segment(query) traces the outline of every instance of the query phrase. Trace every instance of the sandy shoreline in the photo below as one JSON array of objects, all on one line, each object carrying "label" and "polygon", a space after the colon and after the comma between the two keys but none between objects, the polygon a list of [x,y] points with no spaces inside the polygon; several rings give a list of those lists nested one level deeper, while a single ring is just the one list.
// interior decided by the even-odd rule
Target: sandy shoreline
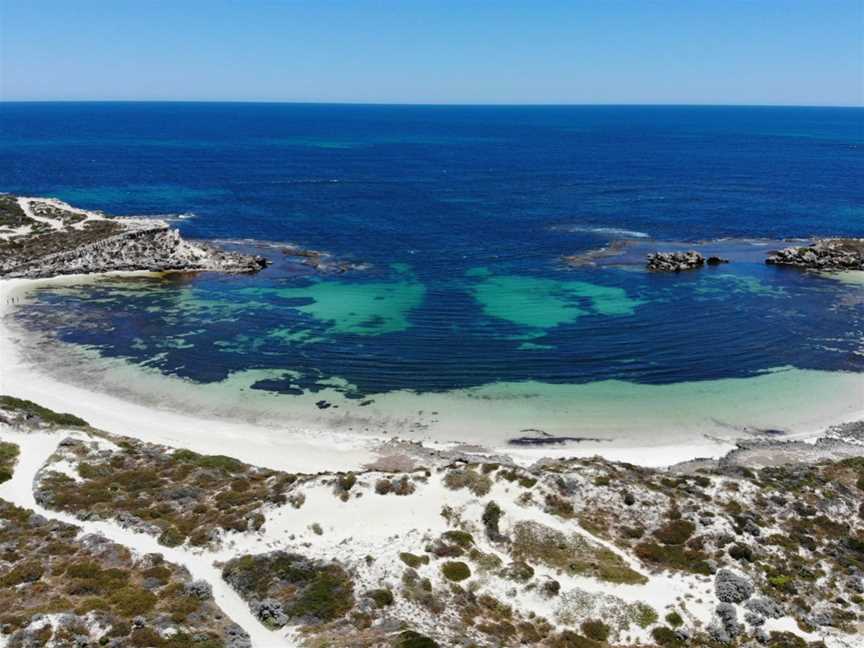
[{"label": "sandy shoreline", "polygon": [[[62,383],[29,368],[21,360],[9,331],[1,322],[13,306],[9,299],[22,299],[28,290],[37,285],[71,283],[91,279],[83,276],[67,276],[48,280],[0,280],[0,356],[3,360],[0,372],[0,392],[38,402],[58,411],[75,412],[95,427],[118,434],[133,436],[149,442],[181,446],[203,453],[228,455],[253,464],[284,470],[333,470],[357,468],[376,458],[370,449],[374,440],[357,438],[315,438],[310,435],[287,435],[284,430],[250,426],[221,420],[206,419],[150,408],[73,385]],[[143,276],[149,273],[122,273]]]},{"label": "sandy shoreline", "polygon": [[[280,427],[204,417],[130,401],[94,388],[63,382],[29,364],[15,338],[21,333],[4,319],[34,285],[92,280],[86,277],[62,277],[54,280],[0,280],[0,392],[34,401],[55,410],[74,413],[102,430],[176,448],[187,448],[206,454],[223,454],[266,467],[310,474],[308,482],[301,482],[302,507],[287,502],[263,505],[264,526],[258,530],[224,532],[215,547],[165,546],[152,534],[118,524],[117,518],[102,519],[59,512],[33,497],[39,470],[58,471],[83,484],[81,472],[70,460],[79,449],[61,448],[68,438],[97,446],[81,462],[92,461],[99,453],[122,449],[111,438],[95,437],[86,430],[3,430],[3,440],[15,443],[22,451],[12,479],[0,486],[2,498],[52,519],[79,526],[81,533],[97,533],[137,554],[160,553],[171,563],[185,567],[194,579],[208,583],[215,602],[228,618],[245,629],[253,648],[307,645],[295,624],[275,630],[265,627],[248,602],[223,575],[224,562],[281,548],[348,566],[357,593],[390,586],[402,598],[394,577],[405,569],[404,555],[412,556],[433,539],[454,531],[443,509],[457,511],[454,520],[484,520],[486,500],[499,503],[508,537],[519,528],[544,530],[603,550],[641,578],[641,582],[614,582],[590,575],[564,573],[540,562],[531,570],[537,582],[555,581],[562,593],[551,600],[530,587],[517,588],[512,581],[471,566],[481,591],[527,614],[552,617],[561,628],[576,614],[603,614],[605,604],[628,610],[647,601],[653,611],[685,610],[688,621],[707,626],[715,616],[715,579],[709,575],[651,569],[615,542],[545,508],[542,493],[561,479],[560,473],[537,468],[531,486],[496,476],[482,497],[468,488],[454,488],[446,479],[462,465],[451,463],[461,448],[476,455],[486,452],[475,437],[460,445],[440,438],[424,442],[428,459],[436,449],[455,449],[457,453],[442,455],[436,469],[414,471],[419,476],[409,497],[378,494],[378,479],[396,477],[379,468],[360,475],[350,498],[335,497],[332,472],[362,468],[384,455],[386,437],[302,428],[289,419]],[[600,455],[610,460],[657,467],[699,457],[719,458],[734,446],[731,442],[692,436],[689,442],[670,445],[655,434],[656,446],[616,445],[601,442],[579,446],[489,447],[489,454],[505,452],[524,466],[544,457],[580,457]],[[623,516],[627,507],[609,476],[600,480],[595,473],[606,469],[587,463],[564,473],[575,483],[573,501],[593,512],[618,501]],[[790,615],[763,620],[763,630],[788,632],[813,640],[822,639],[829,648],[847,645],[833,628],[805,633]],[[851,409],[832,419],[807,419],[785,438],[805,438],[842,418],[864,418],[864,413]],[[424,634],[435,635],[437,623],[454,623],[452,616],[420,615],[410,606],[407,611],[413,627]],[[728,476],[711,478],[699,507],[729,491],[722,486]],[[419,568],[432,579],[435,592],[451,591],[436,563]],[[639,494],[644,506],[631,508],[651,516],[663,509],[651,503],[658,493],[647,489]],[[628,644],[651,642],[648,626],[627,627]],[[502,551],[475,526],[469,526],[481,551]],[[644,472],[618,464],[615,479]],[[753,485],[746,484],[731,497],[753,496]],[[532,487],[537,493],[536,503],[522,497]],[[591,600],[591,610],[577,608],[578,600]],[[722,528],[719,515],[707,535]],[[696,496],[675,490],[673,498]],[[630,484],[637,493],[641,481]]]},{"label": "sandy shoreline", "polygon": [[[0,392],[35,401],[55,410],[72,412],[99,428],[151,442],[186,447],[199,452],[229,455],[250,463],[283,470],[343,470],[359,468],[377,459],[377,447],[393,433],[403,438],[404,424],[395,424],[385,435],[327,425],[324,419],[285,417],[282,423],[246,422],[222,416],[202,416],[191,401],[186,408],[176,385],[164,379],[165,403],[172,405],[155,407],[107,393],[91,383],[86,387],[60,380],[29,365],[22,357],[13,332],[3,320],[18,300],[25,300],[27,291],[38,285],[61,285],[93,280],[99,276],[68,276],[42,280],[13,279],[0,281]],[[704,419],[713,422],[700,434],[693,434],[698,418],[684,419],[679,412],[667,408],[662,398],[673,398],[675,403],[688,403],[694,396],[673,387],[634,386],[628,397],[640,408],[638,412],[625,412],[612,423],[602,417],[605,409],[617,406],[621,395],[610,390],[621,386],[596,384],[582,389],[583,401],[573,407],[579,411],[580,435],[591,436],[590,430],[596,429],[602,441],[557,446],[513,447],[488,432],[505,422],[532,427],[531,412],[523,414],[517,397],[496,404],[498,419],[479,421],[461,438],[448,432],[470,419],[471,408],[486,396],[482,388],[454,396],[419,396],[398,392],[377,398],[393,411],[399,408],[409,411],[428,402],[427,409],[439,409],[444,422],[439,430],[430,426],[417,436],[405,435],[408,439],[434,446],[450,447],[461,442],[486,446],[491,454],[504,452],[525,466],[543,457],[582,457],[600,455],[608,459],[655,467],[664,466],[696,458],[718,458],[733,448],[735,438],[746,438],[740,422],[722,422],[711,418],[716,412],[705,411]],[[864,398],[856,400],[855,394],[864,394],[864,376],[848,375],[822,387],[824,392],[838,398],[836,405],[814,402],[795,419],[783,421],[789,439],[813,439],[830,425],[864,418]],[[787,398],[793,402],[810,390],[810,385],[796,384],[791,387],[769,375],[763,381],[768,397],[752,392],[745,425],[770,427],[790,406],[771,391],[795,389]],[[695,393],[704,406],[722,410],[748,389],[744,382],[701,386]],[[569,393],[562,388],[554,396],[564,412],[570,411]],[[631,438],[615,438],[617,431],[628,425],[628,417],[632,422]],[[640,434],[653,441],[648,445],[634,444],[632,437]],[[567,430],[544,429],[554,434],[567,434]],[[528,390],[532,385],[515,385],[516,390]],[[123,375],[108,376],[107,380],[123,380]],[[120,273],[143,276],[150,273]]]}]

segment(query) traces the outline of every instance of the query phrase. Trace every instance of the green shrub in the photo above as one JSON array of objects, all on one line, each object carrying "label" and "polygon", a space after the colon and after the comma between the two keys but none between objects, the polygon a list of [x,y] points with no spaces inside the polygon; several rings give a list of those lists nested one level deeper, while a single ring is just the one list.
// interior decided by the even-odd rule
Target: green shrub
[{"label": "green shrub", "polygon": [[791,632],[783,632],[771,631],[767,645],[770,648],[806,648],[808,645],[805,640]]},{"label": "green shrub", "polygon": [[460,490],[467,487],[475,496],[481,497],[489,493],[492,485],[491,479],[486,475],[467,467],[462,469],[451,469],[446,475],[444,479],[444,483],[449,489],[456,490]]},{"label": "green shrub", "polygon": [[190,463],[202,468],[219,470],[231,474],[244,471],[245,467],[243,463],[234,458],[222,455],[202,455],[186,449],[178,449],[172,454],[172,458],[176,461]]},{"label": "green shrub", "polygon": [[416,569],[423,565],[429,564],[429,556],[420,556],[407,552],[403,552],[398,555],[403,562],[410,567]]},{"label": "green shrub", "polygon": [[707,561],[707,556],[702,551],[690,550],[680,546],[665,546],[650,542],[644,542],[635,546],[634,551],[637,557],[646,562],[666,567],[703,575],[711,575],[711,569]]},{"label": "green shrub", "polygon": [[79,603],[75,610],[75,613],[82,616],[91,611],[107,611],[111,608],[108,603],[104,598],[98,597],[88,597]]},{"label": "green shrub", "polygon": [[412,630],[406,630],[401,633],[396,641],[394,648],[439,648],[439,644],[433,640]]},{"label": "green shrub", "polygon": [[345,615],[354,606],[353,589],[353,583],[340,567],[319,572],[314,578],[302,591],[297,598],[286,611],[292,616],[298,617],[311,616],[324,621],[332,621]]},{"label": "green shrub", "polygon": [[657,622],[658,618],[657,612],[649,605],[638,601],[635,605],[635,613],[634,622],[640,627],[644,629],[652,625]]},{"label": "green shrub", "polygon": [[151,592],[142,588],[134,586],[129,586],[118,589],[110,594],[109,599],[116,612],[122,616],[128,617],[132,617],[146,613],[153,609],[157,601],[157,597]]},{"label": "green shrub", "polygon": [[671,629],[667,627],[657,627],[652,630],[652,636],[657,643],[665,648],[673,648],[684,647],[685,645],[684,641]]},{"label": "green shrub", "polygon": [[442,574],[449,580],[458,582],[466,579],[470,577],[471,573],[469,566],[465,563],[461,561],[446,561],[441,568]]},{"label": "green shrub", "polygon": [[394,597],[392,593],[389,589],[376,589],[374,590],[370,590],[367,594],[378,606],[380,609],[391,605],[394,603]]},{"label": "green shrub", "polygon": [[41,563],[37,561],[26,561],[14,567],[8,572],[0,578],[0,585],[7,587],[12,587],[24,583],[29,583],[37,581],[43,576],[44,569]]},{"label": "green shrub", "polygon": [[565,630],[546,643],[551,648],[603,648],[604,644],[569,630]]},{"label": "green shrub", "polygon": [[158,542],[163,545],[169,547],[175,547],[181,545],[187,537],[175,527],[172,525],[165,528],[158,538]]},{"label": "green shrub", "polygon": [[654,531],[653,535],[664,545],[683,545],[692,535],[695,529],[695,525],[691,522],[679,519],[671,521],[662,527]]},{"label": "green shrub", "polygon": [[603,642],[607,640],[610,633],[610,628],[606,624],[599,620],[586,620],[580,626],[582,631],[585,636],[596,641]]},{"label": "green shrub", "polygon": [[495,501],[489,501],[486,505],[482,517],[482,521],[491,540],[495,541],[500,538],[499,525],[500,520],[503,515],[503,511]]},{"label": "green shrub", "polygon": [[669,625],[675,628],[682,626],[684,622],[680,614],[676,611],[670,611],[665,617],[665,619]]},{"label": "green shrub", "polygon": [[340,475],[338,481],[339,488],[344,491],[350,491],[355,484],[357,480],[356,475],[350,472],[344,475]]},{"label": "green shrub", "polygon": [[473,536],[467,532],[459,530],[450,530],[442,533],[442,538],[463,548],[467,548],[474,544]]},{"label": "green shrub", "polygon": [[753,560],[753,551],[746,545],[738,543],[734,543],[728,550],[728,553],[734,560],[752,562]]},{"label": "green shrub", "polygon": [[19,450],[18,446],[12,443],[4,442],[0,442],[0,483],[7,481],[12,478],[14,466],[17,460],[19,454]]}]

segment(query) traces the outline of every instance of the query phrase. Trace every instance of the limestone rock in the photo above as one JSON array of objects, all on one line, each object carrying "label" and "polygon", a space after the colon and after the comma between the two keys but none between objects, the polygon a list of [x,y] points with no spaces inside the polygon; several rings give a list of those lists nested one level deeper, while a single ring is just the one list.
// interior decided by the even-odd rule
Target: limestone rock
[{"label": "limestone rock", "polygon": [[748,578],[736,575],[735,573],[727,569],[722,569],[715,575],[715,590],[718,599],[725,603],[740,603],[745,601],[751,597],[754,591],[754,587],[752,583]]},{"label": "limestone rock", "polygon": [[647,262],[647,270],[657,272],[678,272],[702,267],[705,263],[705,258],[699,253],[695,251],[689,251],[685,252],[656,252],[649,255]]},{"label": "limestone rock", "polygon": [[765,260],[768,265],[781,265],[820,270],[864,270],[864,239],[821,239],[808,246],[789,247],[776,251]]}]

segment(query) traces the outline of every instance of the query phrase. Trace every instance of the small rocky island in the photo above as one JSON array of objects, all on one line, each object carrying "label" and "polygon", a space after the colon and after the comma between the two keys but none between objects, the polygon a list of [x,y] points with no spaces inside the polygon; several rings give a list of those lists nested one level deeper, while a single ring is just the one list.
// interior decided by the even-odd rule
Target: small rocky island
[{"label": "small rocky island", "polygon": [[0,277],[15,278],[41,278],[72,274],[85,274],[116,271],[213,271],[239,273],[259,271],[268,264],[263,257],[228,252],[197,242],[186,241],[166,221],[147,218],[120,218],[75,208],[59,200],[21,197],[5,194],[0,196]]},{"label": "small rocky island", "polygon": [[766,259],[766,264],[793,266],[810,269],[833,271],[852,270],[864,270],[864,239],[819,239],[809,245],[796,247],[788,247],[775,252]]},{"label": "small rocky island", "polygon": [[646,266],[649,271],[660,272],[679,272],[699,268],[705,265],[717,265],[730,262],[728,260],[715,256],[711,256],[706,259],[701,253],[692,250],[684,252],[656,252],[649,255]]}]

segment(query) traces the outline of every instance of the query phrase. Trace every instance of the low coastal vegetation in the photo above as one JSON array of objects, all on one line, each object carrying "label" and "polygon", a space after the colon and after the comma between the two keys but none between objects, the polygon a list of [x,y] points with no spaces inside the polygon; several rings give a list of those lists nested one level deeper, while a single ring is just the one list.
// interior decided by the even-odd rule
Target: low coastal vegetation
[{"label": "low coastal vegetation", "polygon": [[15,443],[4,442],[0,441],[0,483],[10,480],[13,476],[14,468],[18,458],[19,452],[19,448]]},{"label": "low coastal vegetation", "polygon": [[[386,446],[411,455],[412,472],[382,472],[376,469],[300,475],[254,467],[228,456],[206,455],[111,435],[89,428],[46,427],[51,411],[13,421],[19,430],[56,430],[57,449],[38,473],[33,494],[42,507],[145,532],[182,554],[220,557],[221,582],[235,591],[262,626],[283,633],[290,628],[297,644],[313,648],[424,646],[666,647],[831,646],[821,639],[857,639],[864,622],[864,460],[858,446],[837,441],[819,447],[822,459],[763,467],[747,461],[761,446],[743,448],[720,462],[693,462],[668,470],[648,469],[598,458],[546,460],[528,468],[394,442]],[[2,516],[0,571],[7,604],[0,631],[23,646],[40,632],[64,637],[79,630],[110,645],[171,646],[243,646],[245,634],[216,612],[205,584],[195,585],[183,569],[154,554],[143,555],[8,504]],[[11,441],[0,444],[0,469],[11,475],[18,449]],[[846,431],[864,437],[864,426]]]},{"label": "low coastal vegetation", "polygon": [[77,416],[67,413],[59,413],[39,405],[31,401],[12,397],[7,395],[0,395],[0,414],[7,423],[12,424],[18,423],[20,419],[24,419],[29,426],[40,424],[46,427],[53,426],[59,427],[82,428],[88,427],[87,422]]},{"label": "low coastal vegetation", "polygon": [[[355,606],[353,580],[339,564],[310,559],[298,554],[276,551],[261,555],[244,555],[227,562],[223,569],[222,576],[249,604],[256,616],[268,627],[279,628],[289,623],[308,625],[319,625],[342,618]],[[376,602],[384,600],[379,591]]]},{"label": "low coastal vegetation", "polygon": [[263,507],[269,504],[285,504],[298,476],[253,467],[226,456],[206,455],[147,444],[130,438],[116,438],[110,441],[102,437],[94,436],[89,439],[68,438],[59,445],[55,458],[56,462],[74,466],[73,475],[51,469],[51,463],[39,475],[35,498],[44,506],[91,519],[113,519],[124,526],[157,536],[161,544],[171,547],[187,544],[201,548],[218,543],[224,533],[260,529],[264,523]]},{"label": "low coastal vegetation", "polygon": [[126,548],[95,535],[81,535],[78,527],[50,520],[0,499],[0,611],[0,630],[11,646],[150,646],[160,648],[241,648],[249,645],[246,633],[230,621],[214,603],[208,583],[193,581],[184,568],[166,561],[158,554],[135,555]]}]

